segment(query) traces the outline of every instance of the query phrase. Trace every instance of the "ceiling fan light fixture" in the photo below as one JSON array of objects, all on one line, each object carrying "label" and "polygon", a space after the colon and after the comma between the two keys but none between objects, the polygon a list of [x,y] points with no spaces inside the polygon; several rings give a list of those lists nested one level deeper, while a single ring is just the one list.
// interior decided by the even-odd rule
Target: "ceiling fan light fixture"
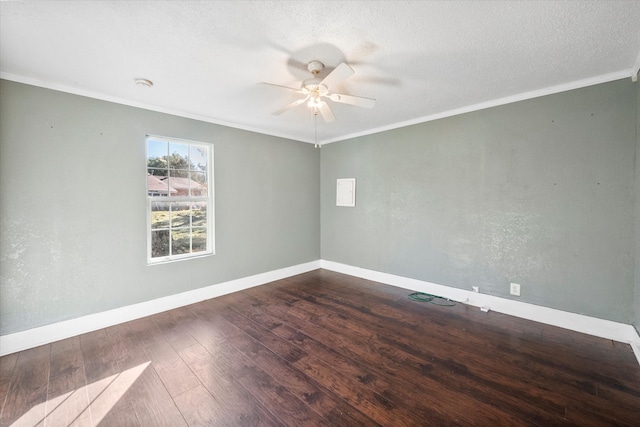
[{"label": "ceiling fan light fixture", "polygon": [[317,108],[319,105],[320,107],[321,100],[320,100],[318,95],[314,95],[316,96],[312,96],[309,100],[308,105],[310,108]]},{"label": "ceiling fan light fixture", "polygon": [[375,105],[375,99],[366,98],[350,95],[331,93],[329,88],[338,84],[349,77],[354,74],[354,70],[345,63],[341,63],[322,79],[318,78],[319,73],[324,69],[324,65],[319,61],[312,61],[307,64],[307,68],[313,77],[303,80],[299,89],[268,83],[263,83],[269,85],[279,87],[305,96],[273,112],[274,115],[279,115],[291,109],[306,103],[312,111],[314,118],[320,113],[325,122],[329,123],[335,121],[335,117],[328,104],[323,98],[327,98],[334,102],[362,107],[371,108]]}]

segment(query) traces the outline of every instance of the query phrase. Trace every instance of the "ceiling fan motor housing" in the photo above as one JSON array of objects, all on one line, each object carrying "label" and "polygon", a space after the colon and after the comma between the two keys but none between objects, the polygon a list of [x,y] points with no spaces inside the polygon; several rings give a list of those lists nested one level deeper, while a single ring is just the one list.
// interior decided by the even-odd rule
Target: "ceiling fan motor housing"
[{"label": "ceiling fan motor housing", "polygon": [[324,69],[324,64],[319,61],[315,60],[308,63],[307,68],[312,73],[314,77],[307,79],[302,82],[301,89],[304,94],[314,97],[318,98],[327,94],[329,89],[324,85],[321,84],[321,80],[317,77],[320,72]]},{"label": "ceiling fan motor housing", "polygon": [[307,68],[311,73],[315,76],[321,71],[324,69],[324,64],[319,61],[315,60],[308,63]]},{"label": "ceiling fan motor housing", "polygon": [[303,81],[301,88],[301,91],[305,94],[314,94],[318,96],[325,96],[328,92],[328,88],[323,84],[321,84],[321,80],[316,78],[311,78]]}]

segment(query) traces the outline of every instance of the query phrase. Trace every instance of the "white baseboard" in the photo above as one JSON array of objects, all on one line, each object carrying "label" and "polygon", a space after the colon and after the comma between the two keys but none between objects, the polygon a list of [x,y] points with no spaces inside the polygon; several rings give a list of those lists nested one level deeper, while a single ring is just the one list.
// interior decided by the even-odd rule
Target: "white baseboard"
[{"label": "white baseboard", "polygon": [[630,325],[502,298],[437,284],[324,260],[318,260],[302,264],[217,284],[202,288],[123,307],[35,328],[7,335],[0,336],[0,356],[31,348],[140,318],[264,284],[321,268],[414,291],[438,295],[459,302],[478,307],[486,307],[494,311],[612,340],[630,344],[640,364],[640,337],[634,327]]},{"label": "white baseboard", "polygon": [[11,334],[0,336],[0,356],[35,347],[136,319],[224,295],[300,274],[320,268],[320,261],[318,260],[213,285],[202,288],[123,307],[43,326]]},{"label": "white baseboard", "polygon": [[636,331],[636,340],[635,340],[630,343],[629,343],[639,363],[640,363],[640,336]]},{"label": "white baseboard", "polygon": [[640,337],[634,327],[630,325],[592,317],[489,295],[474,292],[452,287],[356,267],[325,260],[320,260],[320,267],[329,270],[414,291],[427,293],[440,296],[462,303],[478,307],[486,307],[490,310],[591,335],[603,338],[630,344],[639,363],[640,363]]}]

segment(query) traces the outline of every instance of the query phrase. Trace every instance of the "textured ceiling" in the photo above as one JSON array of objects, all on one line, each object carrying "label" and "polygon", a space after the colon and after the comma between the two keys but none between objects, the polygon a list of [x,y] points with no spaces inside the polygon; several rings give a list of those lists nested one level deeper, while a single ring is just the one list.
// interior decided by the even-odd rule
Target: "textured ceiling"
[{"label": "textured ceiling", "polygon": [[[329,124],[317,119],[317,141],[329,142],[519,99],[631,76],[638,68],[640,48],[640,1],[441,1],[435,2],[383,1],[265,1],[253,2],[231,1],[96,1],[1,1],[0,6],[0,77],[9,79],[308,142],[315,141],[313,115],[305,105],[275,117],[270,113],[297,99],[290,92],[258,83],[263,81],[298,88],[302,80],[310,76],[302,64],[318,59],[327,66],[321,76],[346,61],[356,73],[330,91],[377,99],[373,110],[329,102],[337,120]],[[151,89],[136,87],[133,79],[143,77],[155,82]]]}]

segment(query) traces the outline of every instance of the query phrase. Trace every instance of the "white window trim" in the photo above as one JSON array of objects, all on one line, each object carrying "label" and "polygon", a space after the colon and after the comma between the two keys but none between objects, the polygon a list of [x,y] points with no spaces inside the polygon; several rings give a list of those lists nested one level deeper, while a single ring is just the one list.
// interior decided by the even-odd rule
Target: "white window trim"
[{"label": "white window trim", "polygon": [[[215,225],[214,168],[214,145],[210,143],[156,135],[150,134],[145,135],[145,185],[146,207],[147,263],[149,265],[156,265],[191,259],[207,257],[215,254]],[[209,154],[208,159],[207,182],[208,196],[149,196],[147,187],[148,161],[148,139],[155,139],[161,141],[206,146]],[[161,257],[152,257],[151,226],[151,203],[159,201],[182,202],[191,202],[196,200],[207,201],[207,207],[206,215],[207,231],[206,236],[207,247],[205,251],[186,254],[172,255]]]}]

